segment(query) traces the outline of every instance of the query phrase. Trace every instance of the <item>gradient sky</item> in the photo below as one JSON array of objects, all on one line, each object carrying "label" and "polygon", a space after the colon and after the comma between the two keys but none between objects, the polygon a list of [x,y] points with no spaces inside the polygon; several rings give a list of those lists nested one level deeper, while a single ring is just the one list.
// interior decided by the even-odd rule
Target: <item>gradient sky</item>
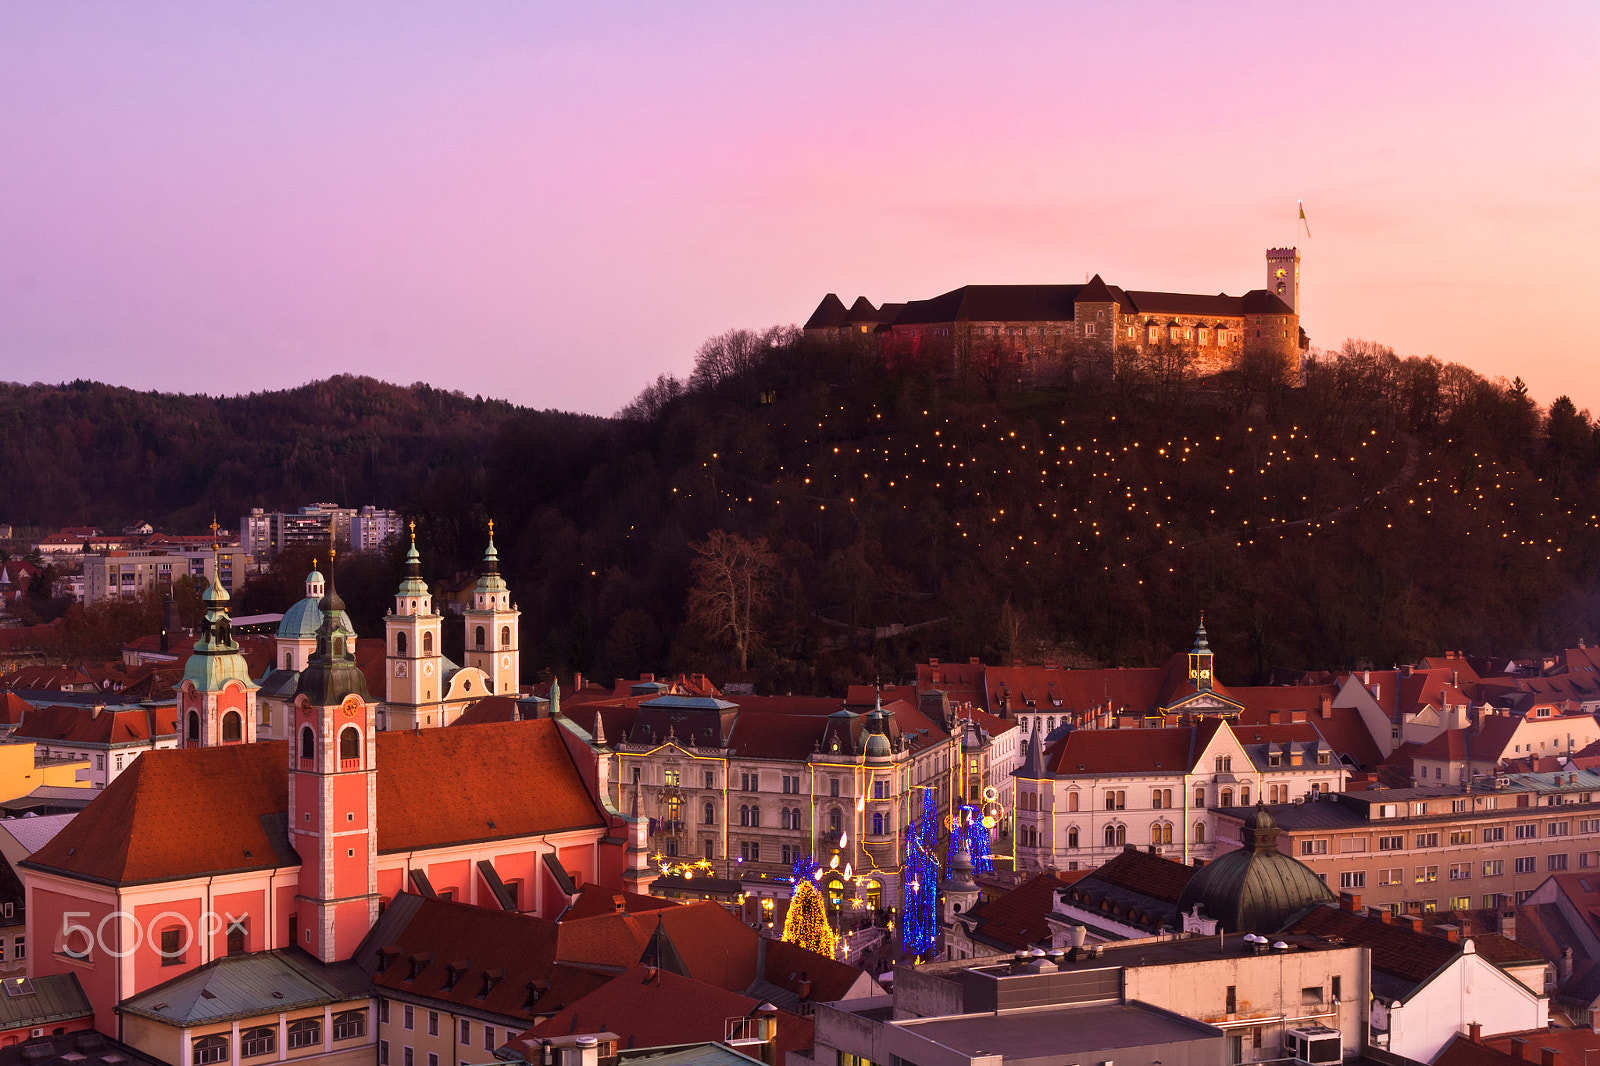
[{"label": "gradient sky", "polygon": [[443,3],[46,3],[0,0],[0,379],[55,382],[81,376],[144,388],[222,393],[281,388],[344,371],[498,396],[528,405],[611,413],[661,370],[685,374],[700,340],[730,327],[804,321],[824,292],[879,301],[927,297],[968,282],[1078,282],[1090,271],[1128,288],[1235,293],[1265,285],[1264,248],[1295,240],[1295,199],[1304,199],[1313,237],[1303,247],[1303,324],[1319,346],[1357,336],[1529,382],[1542,403],[1563,392],[1600,412],[1600,59],[1600,3],[1419,3],[671,4]]}]

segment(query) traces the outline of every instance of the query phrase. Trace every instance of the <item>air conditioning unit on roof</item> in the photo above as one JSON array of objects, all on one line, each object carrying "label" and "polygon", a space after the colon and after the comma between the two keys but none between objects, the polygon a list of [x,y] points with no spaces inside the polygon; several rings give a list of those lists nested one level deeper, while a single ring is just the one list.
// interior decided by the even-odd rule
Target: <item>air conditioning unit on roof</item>
[{"label": "air conditioning unit on roof", "polygon": [[1286,1030],[1283,1039],[1283,1054],[1297,1063],[1304,1063],[1310,1066],[1338,1066],[1342,1061],[1342,1035],[1340,1030],[1324,1026],[1304,1026]]}]

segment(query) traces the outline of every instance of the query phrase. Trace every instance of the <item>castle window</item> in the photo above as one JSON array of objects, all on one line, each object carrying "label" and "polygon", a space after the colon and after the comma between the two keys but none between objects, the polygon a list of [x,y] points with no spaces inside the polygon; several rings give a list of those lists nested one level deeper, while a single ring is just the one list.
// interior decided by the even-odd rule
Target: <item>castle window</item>
[{"label": "castle window", "polygon": [[1157,342],[1159,338],[1159,328],[1154,325],[1148,326],[1148,342],[1153,344]]},{"label": "castle window", "polygon": [[1197,330],[1197,341],[1200,346],[1207,346],[1210,342],[1210,333],[1209,329],[1203,327]]},{"label": "castle window", "polygon": [[315,759],[315,739],[313,729],[309,726],[304,726],[301,731],[301,738],[300,759],[308,761]]},{"label": "castle window", "polygon": [[482,649],[485,647],[486,633],[485,629],[482,625],[475,627],[475,648]]},{"label": "castle window", "polygon": [[406,656],[408,644],[406,634],[403,632],[397,632],[395,640],[395,652],[396,656]]},{"label": "castle window", "polygon": [[432,632],[424,632],[422,640],[422,650],[424,655],[433,653],[433,636]]},{"label": "castle window", "polygon": [[222,739],[224,743],[234,743],[242,740],[242,718],[240,714],[234,711],[229,711],[224,715],[222,723]]},{"label": "castle window", "polygon": [[1096,325],[1093,323],[1087,323],[1085,326],[1085,336],[1094,336],[1096,332]]},{"label": "castle window", "polygon": [[509,626],[502,626],[501,630],[500,641],[502,649],[511,647],[511,632]]}]

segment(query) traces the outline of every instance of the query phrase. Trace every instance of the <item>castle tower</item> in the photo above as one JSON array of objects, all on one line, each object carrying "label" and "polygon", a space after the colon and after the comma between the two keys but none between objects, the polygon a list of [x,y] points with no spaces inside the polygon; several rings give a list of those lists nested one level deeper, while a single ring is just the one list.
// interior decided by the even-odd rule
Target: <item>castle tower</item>
[{"label": "castle tower", "polygon": [[[434,608],[431,595],[421,576],[420,557],[415,544],[415,525],[411,523],[411,546],[406,556],[406,575],[397,589],[393,608],[385,618],[386,662],[385,702],[388,728],[414,728],[423,721],[422,709],[436,713],[443,690],[441,616]],[[439,711],[439,725],[447,724]]]},{"label": "castle tower", "polygon": [[335,621],[345,608],[335,589],[330,568],[327,591],[320,605],[322,622],[310,660],[300,675],[293,703],[294,721],[289,746],[288,830],[292,846],[301,859],[300,881],[289,923],[293,942],[326,963],[349,958],[376,920],[379,899],[376,889],[376,708],[354,656],[354,640],[339,630]]},{"label": "castle tower", "polygon": [[1295,313],[1299,313],[1298,295],[1300,280],[1300,254],[1296,247],[1268,249],[1266,253],[1268,282],[1267,290],[1284,300]]},{"label": "castle tower", "polygon": [[256,741],[256,683],[250,676],[248,664],[232,634],[228,613],[230,597],[217,575],[201,596],[203,612],[199,637],[185,666],[179,689],[179,734],[182,747],[204,747]]},{"label": "castle tower", "polygon": [[510,601],[508,588],[498,571],[498,556],[493,539],[493,520],[489,524],[490,539],[483,561],[483,571],[473,591],[471,605],[465,613],[466,633],[466,665],[484,671],[491,694],[517,695],[520,675],[518,624],[520,613]]}]

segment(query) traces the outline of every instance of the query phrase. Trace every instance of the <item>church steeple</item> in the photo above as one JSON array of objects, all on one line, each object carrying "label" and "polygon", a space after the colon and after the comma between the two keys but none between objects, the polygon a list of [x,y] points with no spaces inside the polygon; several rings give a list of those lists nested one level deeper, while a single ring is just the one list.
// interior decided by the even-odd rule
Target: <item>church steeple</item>
[{"label": "church steeple", "polygon": [[520,681],[519,623],[520,613],[510,599],[508,587],[499,572],[497,551],[494,541],[494,522],[488,522],[489,541],[483,558],[480,576],[473,590],[470,608],[465,612],[466,634],[466,665],[484,671],[490,693],[516,695]]},{"label": "church steeple", "polygon": [[[213,541],[213,577],[201,597],[203,613],[196,642],[185,665],[180,690],[181,743],[185,747],[213,746],[226,743],[248,743],[256,740],[256,683],[250,676],[248,665],[232,633],[228,612],[230,599],[217,568],[220,543]],[[214,518],[212,527],[214,538],[219,527]]]},{"label": "church steeple", "polygon": [[1208,690],[1212,688],[1214,675],[1213,670],[1213,656],[1210,650],[1202,612],[1196,634],[1195,643],[1188,657],[1188,676],[1196,689]]},{"label": "church steeple", "polygon": [[295,728],[289,747],[289,842],[302,861],[291,921],[298,945],[325,963],[350,957],[377,917],[375,740],[376,707],[355,657],[355,638],[341,625],[345,607],[335,587],[336,560],[331,558],[326,590],[319,607],[322,616],[314,651],[299,678],[293,705]]},{"label": "church steeple", "polygon": [[443,704],[445,682],[442,649],[442,621],[421,572],[421,558],[416,545],[415,521],[409,524],[410,544],[405,559],[406,573],[396,591],[393,608],[385,618],[386,672],[382,728],[398,730],[448,725],[447,712]]}]

